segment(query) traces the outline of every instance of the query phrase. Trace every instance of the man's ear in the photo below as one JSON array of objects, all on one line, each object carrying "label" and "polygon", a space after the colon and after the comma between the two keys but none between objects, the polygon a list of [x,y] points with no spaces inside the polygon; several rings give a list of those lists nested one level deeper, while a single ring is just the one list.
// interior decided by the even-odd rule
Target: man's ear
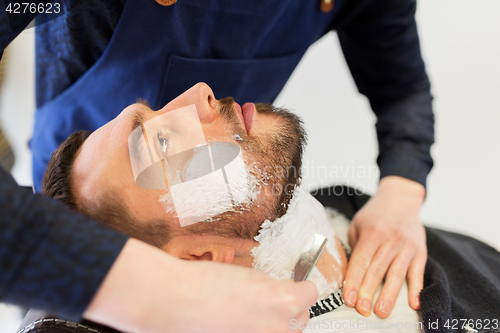
[{"label": "man's ear", "polygon": [[231,264],[233,262],[236,249],[233,247],[227,245],[215,244],[208,244],[204,246],[203,245],[194,247],[186,250],[186,251],[193,259],[190,260],[200,260],[213,261],[227,264]]},{"label": "man's ear", "polygon": [[196,237],[190,236],[189,239],[184,239],[184,236],[174,238],[161,249],[178,258],[186,260],[201,260],[212,261],[229,264],[233,262],[236,250],[236,248],[227,244],[222,244],[218,243],[209,237]]}]

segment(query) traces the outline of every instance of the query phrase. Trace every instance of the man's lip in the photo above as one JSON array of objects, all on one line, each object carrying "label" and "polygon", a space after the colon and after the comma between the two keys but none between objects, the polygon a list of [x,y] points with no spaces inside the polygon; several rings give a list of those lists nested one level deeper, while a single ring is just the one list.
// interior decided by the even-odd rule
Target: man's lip
[{"label": "man's lip", "polygon": [[241,120],[243,125],[246,126],[245,124],[244,115],[243,117],[242,107],[238,104],[240,103],[234,102],[234,105],[236,112]]},{"label": "man's lip", "polygon": [[249,103],[245,103],[242,107],[242,114],[247,133],[250,134],[251,129],[253,122],[253,118],[256,111],[255,104],[253,103],[247,102]]}]

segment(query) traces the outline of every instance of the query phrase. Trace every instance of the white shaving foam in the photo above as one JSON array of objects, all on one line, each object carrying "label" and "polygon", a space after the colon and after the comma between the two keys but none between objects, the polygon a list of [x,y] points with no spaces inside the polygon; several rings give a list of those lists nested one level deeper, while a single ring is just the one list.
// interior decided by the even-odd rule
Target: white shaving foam
[{"label": "white shaving foam", "polygon": [[[233,211],[255,201],[258,193],[257,179],[249,171],[243,160],[241,150],[240,154],[230,163],[223,167],[229,184],[225,183],[224,175],[220,169],[206,175],[184,183],[179,183],[171,187],[167,193],[161,196],[159,201],[163,206],[167,214],[174,214],[179,220],[180,226],[186,226],[195,223],[207,220],[208,221],[215,216],[229,211]],[[196,174],[196,158],[193,158],[186,168],[186,172]]]},{"label": "white shaving foam", "polygon": [[[335,232],[327,217],[324,207],[309,193],[299,186],[295,191],[286,214],[272,222],[266,220],[261,226],[259,233],[254,239],[261,244],[251,250],[251,254],[254,258],[253,265],[254,269],[260,271],[277,280],[284,280],[289,279],[303,249],[312,235],[316,233],[329,239],[324,249],[340,264],[341,258],[336,246]],[[339,288],[341,279],[340,272],[337,280],[329,282],[315,266],[308,279],[316,284],[319,295],[318,300],[323,299]]]}]

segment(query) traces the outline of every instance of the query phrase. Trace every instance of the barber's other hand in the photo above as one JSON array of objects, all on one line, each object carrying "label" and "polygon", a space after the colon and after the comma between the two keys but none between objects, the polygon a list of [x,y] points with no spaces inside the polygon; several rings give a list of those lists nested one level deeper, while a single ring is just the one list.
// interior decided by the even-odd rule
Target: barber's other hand
[{"label": "barber's other hand", "polygon": [[290,325],[292,318],[304,323],[309,320],[308,307],[316,301],[317,291],[313,283],[307,281],[299,283],[279,282],[251,269],[210,262],[182,261],[137,240],[129,239],[84,314],[84,318],[127,332],[148,333],[170,332],[239,333],[268,333],[295,332]]},{"label": "barber's other hand", "polygon": [[[350,244],[353,250],[347,269],[343,294],[344,299],[347,305],[355,308],[360,314],[368,316],[372,308],[376,315],[382,318],[389,317],[405,279],[408,278],[408,301],[410,306],[416,310],[420,309],[419,293],[423,287],[423,277],[427,256],[426,237],[425,230],[420,221],[419,214],[425,195],[425,189],[422,185],[411,180],[396,176],[386,176],[380,182],[378,191],[354,217],[348,235]],[[374,294],[386,274],[385,283],[375,304],[373,300]]]}]

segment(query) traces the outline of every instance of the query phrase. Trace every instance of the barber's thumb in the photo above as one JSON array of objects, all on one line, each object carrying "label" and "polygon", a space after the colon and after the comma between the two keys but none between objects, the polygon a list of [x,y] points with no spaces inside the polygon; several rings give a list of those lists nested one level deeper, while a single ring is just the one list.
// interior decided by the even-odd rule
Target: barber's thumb
[{"label": "barber's thumb", "polygon": [[294,284],[295,291],[299,301],[299,309],[297,309],[296,313],[301,313],[303,310],[308,308],[315,303],[318,297],[318,291],[314,283],[310,281],[301,281],[303,282],[298,282]]}]

